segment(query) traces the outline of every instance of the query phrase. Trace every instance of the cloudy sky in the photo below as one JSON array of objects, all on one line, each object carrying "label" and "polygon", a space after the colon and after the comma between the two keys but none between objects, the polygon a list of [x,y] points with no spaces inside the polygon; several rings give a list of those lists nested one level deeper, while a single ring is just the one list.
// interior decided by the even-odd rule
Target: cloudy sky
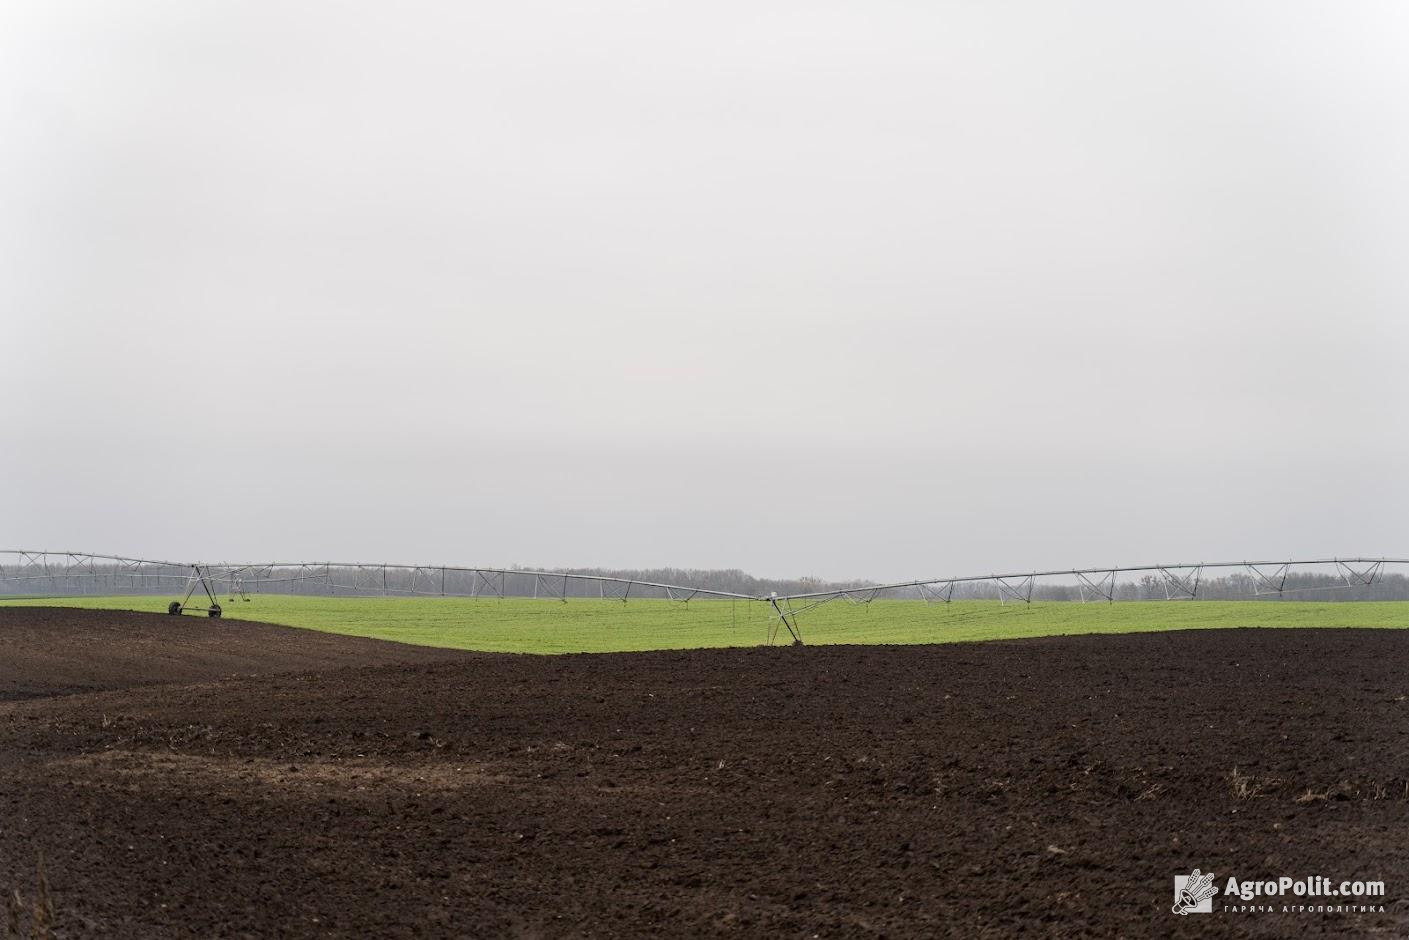
[{"label": "cloudy sky", "polygon": [[910,577],[1038,567],[1408,552],[1409,386],[1409,11],[1399,3],[712,2],[708,3],[11,3],[0,12],[0,548],[74,549],[173,558],[746,568],[760,575]]}]

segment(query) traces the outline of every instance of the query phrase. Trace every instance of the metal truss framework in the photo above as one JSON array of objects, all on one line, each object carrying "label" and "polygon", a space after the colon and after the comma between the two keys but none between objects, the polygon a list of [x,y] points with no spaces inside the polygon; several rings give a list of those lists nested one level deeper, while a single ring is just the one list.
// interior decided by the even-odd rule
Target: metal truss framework
[{"label": "metal truss framework", "polygon": [[[1037,583],[1069,585],[1079,602],[1130,600],[1198,600],[1205,575],[1210,569],[1223,575],[1244,575],[1254,589],[1235,595],[1240,598],[1280,597],[1289,594],[1372,586],[1381,583],[1392,567],[1409,570],[1409,558],[1331,558],[1281,561],[1208,562],[1068,569],[928,579],[884,584],[867,589],[868,596],[859,601],[865,603],[878,597],[912,596],[930,603],[949,603],[955,599],[956,588],[988,588],[988,596],[1003,603],[1032,604]],[[779,600],[786,601],[791,612],[801,613],[839,598],[857,602],[857,589],[794,594]],[[1295,571],[1299,575],[1321,573],[1329,574],[1340,583],[1289,587],[1287,577]],[[1162,594],[1161,599],[1151,596],[1152,590]]]},{"label": "metal truss framework", "polygon": [[[770,615],[768,639],[772,644],[785,629],[793,644],[803,643],[798,616],[837,599],[864,606],[880,598],[908,598],[947,604],[956,599],[956,590],[1009,603],[1031,605],[1038,585],[1068,585],[1080,603],[1146,599],[1197,600],[1207,572],[1243,576],[1251,589],[1238,597],[1270,597],[1313,591],[1368,587],[1381,583],[1393,567],[1409,574],[1409,558],[1343,558],[1118,566],[924,579],[805,593],[752,595],[722,590],[600,575],[509,568],[325,562],[277,562],[254,564],[181,563],[77,552],[0,550],[0,599],[39,598],[91,595],[184,593],[183,600],[170,603],[169,612],[199,611],[216,618],[221,614],[220,596],[248,601],[251,593],[486,598],[533,598],[566,602],[577,597],[603,600],[660,599],[684,604],[696,599],[742,600],[766,604]],[[1313,587],[1288,586],[1289,576],[1321,572],[1336,579]],[[192,598],[203,596],[208,603],[190,604]]]},{"label": "metal truss framework", "polygon": [[[170,603],[169,612],[199,611],[218,618],[223,611],[217,597],[248,600],[250,593],[491,598],[524,597],[565,602],[574,597],[606,600],[661,599],[682,603],[701,598],[757,601],[756,596],[714,589],[600,575],[504,568],[412,565],[384,563],[294,562],[247,564],[182,563],[75,552],[0,550],[0,598],[38,598],[82,595],[183,593],[182,600]],[[192,597],[203,597],[207,603],[190,604]]]}]

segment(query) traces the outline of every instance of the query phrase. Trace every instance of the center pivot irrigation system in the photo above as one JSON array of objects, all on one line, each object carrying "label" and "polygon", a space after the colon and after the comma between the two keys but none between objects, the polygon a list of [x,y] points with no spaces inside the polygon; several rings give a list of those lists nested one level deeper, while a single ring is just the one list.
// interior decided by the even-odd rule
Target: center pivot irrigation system
[{"label": "center pivot irrigation system", "polygon": [[[905,598],[948,604],[960,595],[989,597],[1005,603],[1031,604],[1038,586],[1066,585],[1068,597],[1085,603],[1143,599],[1188,600],[1199,598],[1206,572],[1237,578],[1248,589],[1233,596],[1254,598],[1371,587],[1382,583],[1393,569],[1409,568],[1409,559],[1363,557],[1276,561],[1247,561],[1101,567],[924,579],[799,593],[752,594],[597,574],[506,568],[365,563],[305,562],[246,564],[183,563],[76,552],[0,550],[0,600],[113,595],[183,594],[167,606],[173,616],[189,611],[221,617],[220,597],[248,601],[251,593],[336,596],[401,596],[485,598],[527,597],[564,601],[571,598],[660,599],[683,603],[696,599],[724,599],[765,604],[769,609],[768,641],[773,644],[784,629],[794,644],[802,644],[798,616],[834,600],[866,605],[880,598]],[[1294,577],[1319,573],[1317,586],[1303,587]]]}]

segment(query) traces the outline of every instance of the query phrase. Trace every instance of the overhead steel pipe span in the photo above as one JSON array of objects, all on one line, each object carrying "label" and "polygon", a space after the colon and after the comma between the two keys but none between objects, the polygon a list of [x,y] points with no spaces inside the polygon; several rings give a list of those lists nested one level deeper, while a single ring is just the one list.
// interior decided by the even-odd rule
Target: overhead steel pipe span
[{"label": "overhead steel pipe span", "polygon": [[215,605],[215,595],[244,596],[253,593],[369,596],[526,597],[562,600],[579,597],[606,599],[656,598],[684,602],[699,598],[757,599],[752,595],[699,586],[680,585],[604,575],[512,568],[353,562],[275,562],[252,564],[165,561],[79,552],[0,550],[0,597],[46,597],[160,594],[183,590],[195,579]]},{"label": "overhead steel pipe span", "polygon": [[1256,560],[1116,566],[932,578],[779,596],[791,616],[839,599],[865,604],[882,597],[906,597],[942,604],[958,599],[991,599],[1006,603],[1031,603],[1035,600],[1102,602],[1150,600],[1239,599],[1302,597],[1323,592],[1338,592],[1384,586],[1391,577],[1400,583],[1409,598],[1409,558],[1351,557],[1269,561]]}]

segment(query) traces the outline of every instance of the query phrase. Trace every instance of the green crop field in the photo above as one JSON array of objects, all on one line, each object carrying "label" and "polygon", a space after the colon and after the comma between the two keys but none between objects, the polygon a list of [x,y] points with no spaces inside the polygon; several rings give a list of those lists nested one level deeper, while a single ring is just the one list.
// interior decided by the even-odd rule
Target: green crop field
[{"label": "green crop field", "polygon": [[[253,594],[249,602],[227,602],[225,620],[244,619],[433,646],[490,651],[541,653],[598,652],[758,645],[766,641],[770,609],[757,602],[697,599],[688,605],[656,600],[611,601],[576,599],[565,602],[523,599],[297,597]],[[1262,601],[1067,603],[1000,604],[995,601],[957,601],[949,605],[884,599],[866,606],[836,601],[801,615],[801,628],[806,643],[916,644],[1075,634],[1241,627],[1409,627],[1409,602],[1284,602]],[[3,602],[164,612],[169,596],[50,599]],[[189,629],[200,626],[189,613]]]}]

